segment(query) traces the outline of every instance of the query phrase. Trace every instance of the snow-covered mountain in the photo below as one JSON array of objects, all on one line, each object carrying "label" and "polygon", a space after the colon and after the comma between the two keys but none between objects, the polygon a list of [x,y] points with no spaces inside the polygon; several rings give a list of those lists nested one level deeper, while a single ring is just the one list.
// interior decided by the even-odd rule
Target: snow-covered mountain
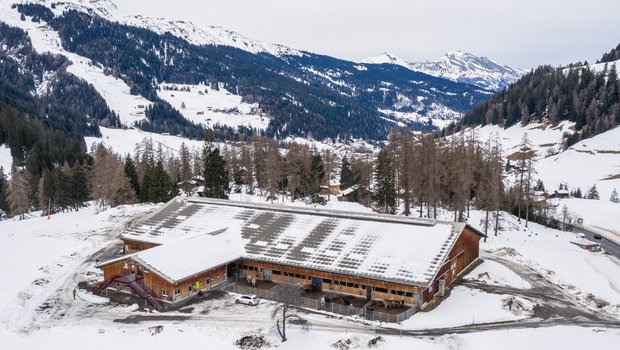
[{"label": "snow-covered mountain", "polygon": [[[119,23],[150,30],[159,34],[169,33],[196,45],[221,45],[233,47],[252,53],[267,53],[278,57],[288,55],[301,56],[303,52],[281,45],[268,43],[252,39],[239,33],[216,26],[198,26],[188,21],[173,21],[163,18],[152,18],[139,15],[128,15],[119,10],[113,0],[67,0],[60,2],[44,0],[39,0],[38,3],[53,3],[54,14],[60,15],[67,10],[75,10],[89,13]],[[11,1],[15,3],[36,3],[36,1],[27,0]]]},{"label": "snow-covered mountain", "polygon": [[453,51],[446,54],[436,61],[416,62],[409,62],[392,54],[385,52],[381,55],[364,59],[361,63],[372,64],[390,64],[399,65],[414,71],[420,72],[437,77],[445,78],[457,82],[461,82],[475,85],[487,89],[497,91],[506,87],[516,80],[526,72],[523,70],[515,69],[487,58],[460,51]]},{"label": "snow-covered mountain", "polygon": [[[227,135],[235,134],[238,127],[257,128],[274,137],[283,138],[290,136],[339,139],[360,138],[375,140],[384,139],[391,128],[396,124],[410,127],[415,130],[432,130],[456,119],[489,96],[492,92],[472,85],[452,81],[393,65],[362,64],[258,41],[219,27],[203,27],[186,22],[124,14],[111,0],[67,1],[0,0],[1,21],[27,31],[37,52],[48,52],[66,57],[73,63],[67,69],[93,85],[126,126],[135,126],[145,131],[163,132],[194,137],[202,132],[202,124],[214,123],[231,128],[224,131]],[[181,86],[192,91],[162,92],[161,85]],[[215,97],[232,100],[232,94],[236,103],[223,108]],[[157,113],[147,109],[156,103]],[[178,125],[182,125],[183,131],[176,130]]]}]

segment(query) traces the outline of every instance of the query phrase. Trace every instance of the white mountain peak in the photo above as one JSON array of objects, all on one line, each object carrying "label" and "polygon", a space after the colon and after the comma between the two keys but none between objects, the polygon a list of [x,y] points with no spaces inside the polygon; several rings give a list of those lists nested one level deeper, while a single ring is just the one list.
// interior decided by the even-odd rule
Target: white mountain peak
[{"label": "white mountain peak", "polygon": [[369,64],[393,64],[402,66],[414,71],[459,82],[469,83],[490,90],[498,90],[502,89],[518,79],[525,72],[522,70],[514,69],[483,56],[477,56],[468,52],[458,50],[447,53],[436,61],[416,62],[409,62],[396,56],[386,52],[379,56],[369,58],[362,60],[362,63]]},{"label": "white mountain peak", "polygon": [[76,10],[82,12],[88,12],[109,20],[150,30],[160,34],[169,33],[196,45],[220,45],[229,46],[253,53],[267,53],[277,56],[291,55],[300,56],[304,54],[300,51],[283,45],[268,43],[252,39],[241,34],[218,26],[200,26],[190,22],[178,20],[174,21],[163,18],[152,18],[139,15],[131,15],[121,12],[112,0],[67,0],[60,2],[53,0],[41,0],[40,2],[50,7],[54,4],[53,11],[58,15],[67,10]]}]

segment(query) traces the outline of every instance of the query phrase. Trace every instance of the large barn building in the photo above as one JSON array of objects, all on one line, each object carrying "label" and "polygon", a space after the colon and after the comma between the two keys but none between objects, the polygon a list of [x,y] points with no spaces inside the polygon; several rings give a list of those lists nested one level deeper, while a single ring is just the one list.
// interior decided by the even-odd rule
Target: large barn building
[{"label": "large barn building", "polygon": [[250,276],[262,281],[285,282],[310,287],[314,290],[338,293],[375,300],[389,300],[420,308],[427,304],[439,290],[453,282],[458,275],[478,258],[481,233],[466,224],[404,217],[208,199],[177,197],[122,234],[125,255],[96,265],[104,272],[104,280],[96,290],[107,288],[137,293],[156,307],[177,302],[231,279]]}]

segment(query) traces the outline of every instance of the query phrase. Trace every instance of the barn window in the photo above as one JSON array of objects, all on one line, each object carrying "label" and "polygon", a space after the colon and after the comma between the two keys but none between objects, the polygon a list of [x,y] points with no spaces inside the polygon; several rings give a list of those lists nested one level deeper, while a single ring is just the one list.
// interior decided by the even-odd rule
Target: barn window
[{"label": "barn window", "polygon": [[162,290],[161,293],[162,296],[164,297],[168,297],[168,292],[166,290]]},{"label": "barn window", "polygon": [[175,297],[178,296],[182,295],[181,294],[181,290],[179,289],[178,288],[175,292]]},{"label": "barn window", "polygon": [[149,271],[147,267],[144,267],[144,271],[145,273],[149,273]]},{"label": "barn window", "polygon": [[384,293],[388,293],[388,290],[385,288],[376,287],[374,290],[377,292]]},{"label": "barn window", "polygon": [[274,275],[281,275],[281,271],[275,270],[273,270],[272,273]]},{"label": "barn window", "polygon": [[124,269],[128,269],[128,264],[125,262],[123,265],[123,267]]},{"label": "barn window", "polygon": [[324,283],[331,284],[332,282],[332,280],[330,279],[323,278],[322,281]]}]

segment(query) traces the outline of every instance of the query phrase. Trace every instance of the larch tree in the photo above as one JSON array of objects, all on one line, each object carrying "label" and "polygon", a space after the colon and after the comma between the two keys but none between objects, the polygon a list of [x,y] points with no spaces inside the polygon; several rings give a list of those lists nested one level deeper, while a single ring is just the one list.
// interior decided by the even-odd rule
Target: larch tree
[{"label": "larch tree", "polygon": [[617,190],[614,188],[610,197],[610,201],[614,203],[620,203],[620,198],[619,198]]},{"label": "larch tree", "polygon": [[98,144],[95,153],[95,159],[91,179],[91,197],[99,202],[101,206],[109,206],[114,207],[123,204],[130,204],[135,202],[136,198],[135,193],[125,172],[124,165],[119,158],[102,144]]},{"label": "larch tree", "polygon": [[[322,158],[324,166],[324,176],[326,180],[328,186],[331,186],[332,181],[336,181],[337,161],[336,156],[333,152],[327,149],[322,152]],[[331,188],[328,192],[328,199],[330,198],[331,192]]]},{"label": "larch tree", "polygon": [[524,133],[519,148],[518,161],[515,167],[516,171],[515,173],[516,181],[516,185],[518,189],[517,193],[518,215],[518,220],[520,223],[521,219],[523,206],[523,202],[527,185],[526,183],[527,179],[528,169],[528,159],[533,157],[532,142],[530,141],[527,133]]},{"label": "larch tree", "polygon": [[25,218],[25,214],[29,211],[31,202],[30,201],[30,194],[31,190],[28,175],[24,170],[18,170],[15,168],[12,173],[9,190],[7,196],[7,200],[11,216],[18,216],[21,221]]}]

